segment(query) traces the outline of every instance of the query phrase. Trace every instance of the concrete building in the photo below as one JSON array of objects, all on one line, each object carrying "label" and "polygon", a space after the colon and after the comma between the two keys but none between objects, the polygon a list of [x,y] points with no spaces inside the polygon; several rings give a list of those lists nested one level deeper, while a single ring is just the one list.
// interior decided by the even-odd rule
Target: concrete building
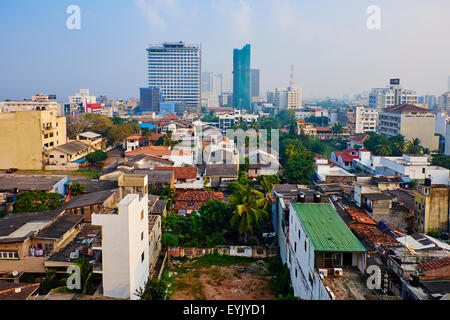
[{"label": "concrete building", "polygon": [[233,54],[233,107],[237,109],[250,111],[251,107],[251,70],[250,72],[251,64],[251,49],[250,44],[246,44],[242,49],[234,49]]},{"label": "concrete building", "polygon": [[119,191],[121,200],[118,205],[118,209],[106,210],[92,215],[92,224],[101,226],[102,232],[101,244],[99,244],[102,255],[102,283],[104,296],[137,300],[136,290],[144,287],[147,280],[148,282],[150,262],[149,239],[148,194],[148,181],[146,175],[124,175],[119,178]]},{"label": "concrete building", "polygon": [[[0,101],[0,112],[11,112],[24,111],[45,110],[51,110],[56,111],[58,108],[58,104],[55,99],[50,99],[50,96],[45,96],[41,93],[37,94],[39,95],[33,96],[31,100],[24,100],[20,101],[12,100]],[[62,113],[58,114],[62,116]]]},{"label": "concrete building", "polygon": [[382,109],[387,108],[403,104],[418,104],[418,97],[415,91],[408,90],[404,89],[400,86],[400,79],[390,79],[390,85],[385,88],[373,88],[369,96],[369,108]]},{"label": "concrete building", "polygon": [[155,86],[154,87],[144,88],[140,88],[140,104],[141,112],[144,113],[150,113],[154,112],[156,113],[160,112],[160,105],[161,99],[160,88]]},{"label": "concrete building", "polygon": [[159,86],[164,101],[170,101],[185,102],[188,106],[200,108],[201,86],[201,51],[199,45],[188,44],[181,42],[167,43],[151,45],[147,48],[148,56],[148,87]]},{"label": "concrete building", "polygon": [[89,91],[89,89],[80,89],[80,91],[73,96],[69,96],[69,103],[73,103],[81,105],[85,108],[86,108],[87,104],[95,104],[96,102],[96,96],[90,96]]},{"label": "concrete building", "polygon": [[431,151],[439,149],[439,137],[435,136],[436,117],[432,111],[409,104],[404,104],[386,108],[380,111],[377,132],[388,137],[400,134],[404,136],[406,140],[412,140],[416,138],[420,139],[421,145],[431,150]]},{"label": "concrete building", "polygon": [[439,98],[438,104],[440,109],[450,109],[450,91],[441,95]]},{"label": "concrete building", "polygon": [[378,111],[375,109],[362,106],[353,106],[354,112],[354,123],[346,123],[350,131],[350,134],[359,134],[369,132],[376,132],[377,128],[378,115]]},{"label": "concrete building", "polygon": [[360,272],[364,272],[366,267],[366,250],[346,225],[342,219],[337,213],[332,204],[320,203],[290,203],[289,208],[289,225],[287,251],[287,261],[295,296],[307,300],[333,300],[335,295],[324,283],[328,274],[338,275],[347,272],[343,269],[356,267]]},{"label": "concrete building", "polygon": [[0,158],[0,169],[16,168],[24,170],[41,170],[45,164],[45,152],[52,148],[66,143],[66,118],[57,116],[56,111],[48,110],[43,111],[21,111],[10,113],[0,113],[0,130],[2,133],[0,137],[0,145],[7,146],[7,151],[1,153]]},{"label": "concrete building", "polygon": [[449,232],[449,189],[448,185],[432,185],[430,180],[426,180],[424,184],[419,186],[415,193],[414,222],[414,228],[416,232],[425,233],[425,234],[431,231],[442,231]]},{"label": "concrete building", "polygon": [[260,96],[260,70],[258,69],[251,69],[251,94],[252,100],[255,98],[259,98]]},{"label": "concrete building", "polygon": [[401,157],[391,157],[373,156],[370,151],[364,151],[360,150],[358,159],[353,159],[353,168],[359,168],[362,172],[379,175],[388,176],[407,176],[412,179],[423,181],[427,178],[431,179],[433,184],[443,184],[447,185],[449,181],[449,170],[438,166],[432,166],[429,161],[427,156],[411,155],[404,155]]},{"label": "concrete building", "polygon": [[298,87],[288,87],[287,90],[287,109],[298,109],[302,107],[302,88]]}]

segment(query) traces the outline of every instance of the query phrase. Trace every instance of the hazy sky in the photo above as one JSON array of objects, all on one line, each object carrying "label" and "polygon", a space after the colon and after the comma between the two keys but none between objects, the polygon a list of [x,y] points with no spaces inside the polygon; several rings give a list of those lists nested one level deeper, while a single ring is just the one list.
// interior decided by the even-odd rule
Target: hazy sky
[{"label": "hazy sky", "polygon": [[[113,98],[139,97],[138,88],[146,85],[146,48],[148,44],[169,41],[183,41],[202,45],[202,71],[222,72],[231,78],[233,49],[250,42],[252,48],[252,67],[261,69],[261,87],[263,91],[289,85],[290,64],[295,64],[294,84],[303,87],[305,97],[340,97],[344,94],[354,94],[376,87],[384,87],[390,77],[400,77],[405,88],[416,90],[421,94],[440,94],[446,91],[450,69],[450,0],[188,0],[0,0],[0,100],[29,98],[39,92],[56,95],[61,102],[81,88],[89,88],[94,95],[107,95]],[[74,4],[81,8],[81,30],[70,30],[66,27],[67,7]],[[366,11],[371,4],[381,8],[381,30],[369,30],[365,24],[369,16]]]}]

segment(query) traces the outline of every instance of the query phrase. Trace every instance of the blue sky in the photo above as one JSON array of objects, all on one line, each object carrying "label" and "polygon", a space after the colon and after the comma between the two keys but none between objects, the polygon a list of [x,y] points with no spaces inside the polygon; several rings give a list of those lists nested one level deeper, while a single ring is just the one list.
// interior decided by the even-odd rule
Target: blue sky
[{"label": "blue sky", "polygon": [[[290,65],[295,64],[294,85],[302,86],[306,97],[339,96],[358,93],[374,87],[385,87],[388,77],[400,77],[404,86],[422,93],[442,94],[447,88],[447,80],[450,73],[450,40],[448,36],[450,29],[450,1],[444,0],[249,0],[0,0],[0,7],[0,100],[28,98],[39,92],[56,95],[61,102],[81,88],[89,88],[93,94],[121,98],[138,97],[138,88],[146,84],[146,48],[148,44],[169,41],[183,41],[202,45],[202,71],[221,72],[231,78],[233,48],[241,47],[246,43],[252,44],[252,67],[261,69],[261,90],[287,86],[289,82]],[[73,3],[81,8],[81,30],[66,29],[66,8]],[[378,5],[381,10],[381,30],[369,30],[366,26],[368,5]]]}]

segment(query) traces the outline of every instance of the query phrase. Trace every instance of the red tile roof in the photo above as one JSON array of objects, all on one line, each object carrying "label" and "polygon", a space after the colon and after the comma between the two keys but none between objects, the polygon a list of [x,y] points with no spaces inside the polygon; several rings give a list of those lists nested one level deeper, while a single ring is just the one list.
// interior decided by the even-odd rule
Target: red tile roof
[{"label": "red tile roof", "polygon": [[431,112],[430,110],[412,105],[410,104],[404,104],[395,106],[387,108],[386,107],[386,111],[399,112]]},{"label": "red tile roof", "polygon": [[362,223],[354,223],[347,226],[361,239],[369,242],[376,245],[400,246],[399,242],[395,239],[387,234],[384,233],[375,226]]},{"label": "red tile roof", "polygon": [[217,200],[224,201],[224,196],[222,192],[204,191],[188,191],[180,193],[176,196],[176,201],[174,205],[174,210],[198,210],[201,206],[203,204],[211,200]]},{"label": "red tile roof", "polygon": [[[358,159],[359,157],[359,151],[358,151],[354,149],[347,149],[349,150],[341,151],[335,151],[334,153],[337,160],[339,157],[340,156],[344,162],[352,162],[353,159]],[[354,151],[355,155],[350,154]],[[364,150],[366,149],[361,149]]]},{"label": "red tile roof", "polygon": [[347,213],[351,216],[354,221],[359,223],[371,225],[375,225],[375,227],[378,223],[372,219],[365,213],[362,210],[355,208],[348,207],[350,208],[346,208]]},{"label": "red tile roof", "polygon": [[450,265],[450,257],[446,257],[446,258],[441,259],[428,262],[424,263],[418,265],[418,269],[422,270],[423,271],[429,271],[438,269],[446,267]]},{"label": "red tile roof", "polygon": [[124,154],[127,156],[134,156],[143,154],[162,157],[162,156],[179,155],[186,155],[192,153],[192,151],[174,150],[169,150],[169,147],[163,146],[158,146],[148,145],[150,146],[145,146],[137,149],[133,151],[127,152]]},{"label": "red tile roof", "polygon": [[174,178],[177,179],[195,179],[197,176],[197,167],[155,167],[154,170],[173,170],[174,172]]},{"label": "red tile roof", "polygon": [[135,135],[132,135],[126,138],[125,140],[137,140],[142,138],[142,135],[138,134],[133,134]]},{"label": "red tile roof", "polygon": [[331,134],[331,130],[332,131],[330,127],[316,127],[317,132],[330,132]]},{"label": "red tile roof", "polygon": [[358,135],[360,136],[355,136],[351,138],[352,141],[357,143],[360,144],[361,144],[368,140],[371,137],[368,135]]}]

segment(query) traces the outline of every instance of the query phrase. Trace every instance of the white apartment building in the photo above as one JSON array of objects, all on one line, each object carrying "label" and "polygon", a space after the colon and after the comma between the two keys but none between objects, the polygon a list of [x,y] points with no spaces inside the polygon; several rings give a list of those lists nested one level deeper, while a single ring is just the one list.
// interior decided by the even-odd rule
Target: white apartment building
[{"label": "white apartment building", "polygon": [[289,203],[289,224],[287,250],[287,261],[295,296],[305,300],[333,300],[335,296],[332,291],[326,284],[326,278],[328,274],[342,271],[343,266],[354,266],[364,273],[366,260],[366,250],[345,224],[330,203]]},{"label": "white apartment building", "polygon": [[102,238],[100,247],[94,249],[102,251],[102,275],[103,295],[105,296],[135,300],[139,299],[135,292],[140,288],[144,288],[146,281],[148,281],[150,262],[149,239],[148,196],[148,175],[121,175],[118,180],[120,197],[120,201],[117,209],[105,210],[92,215],[92,224],[102,226]]},{"label": "white apartment building", "polygon": [[435,135],[436,115],[430,110],[407,104],[386,108],[380,111],[377,129],[378,133],[387,136],[394,136],[400,134],[404,136],[406,140],[412,140],[416,138],[420,139],[421,145],[431,150],[431,151],[439,149],[439,137]]},{"label": "white apartment building", "polygon": [[183,101],[189,106],[200,106],[201,100],[201,53],[199,45],[186,44],[183,42],[167,43],[150,45],[147,49],[148,55],[148,87],[158,86],[165,101]]},{"label": "white apartment building", "polygon": [[[0,101],[0,112],[11,112],[24,111],[45,110],[58,110],[58,103],[54,100],[49,99],[49,96],[45,96],[41,93],[37,94],[39,95],[33,96],[31,100],[12,100]],[[59,112],[58,115],[62,115]]]},{"label": "white apartment building", "polygon": [[359,159],[353,159],[353,164],[354,168],[358,167],[364,172],[384,176],[408,176],[412,179],[419,180],[423,180],[426,178],[431,178],[433,184],[441,184],[448,185],[449,181],[449,170],[438,166],[432,166],[429,161],[427,156],[404,155],[401,157],[389,157],[375,156],[371,155],[370,151],[360,151]]},{"label": "white apartment building", "polygon": [[290,109],[300,109],[302,105],[302,88],[298,87],[290,87],[286,88],[276,88],[273,97],[273,104],[281,110]]},{"label": "white apartment building", "polygon": [[354,133],[357,134],[369,132],[376,132],[377,127],[378,115],[378,111],[375,109],[362,106],[358,106],[354,107],[354,111],[355,109],[354,116],[355,121],[354,126]]},{"label": "white apartment building", "polygon": [[302,88],[298,87],[288,87],[287,92],[288,97],[287,98],[288,102],[287,109],[298,109],[302,107]]},{"label": "white apartment building", "polygon": [[369,107],[371,108],[382,109],[398,105],[405,104],[418,104],[418,97],[415,91],[403,89],[400,85],[400,79],[390,79],[390,85],[385,88],[373,88],[369,96]]},{"label": "white apartment building", "polygon": [[80,104],[84,107],[86,108],[86,105],[89,104],[95,104],[96,102],[96,96],[90,96],[89,91],[89,89],[80,89],[80,91],[73,96],[69,96],[69,103],[73,103]]},{"label": "white apartment building", "polygon": [[436,118],[435,133],[441,135],[446,138],[447,126],[450,121],[450,114],[447,112],[449,111],[440,111],[436,112]]}]

